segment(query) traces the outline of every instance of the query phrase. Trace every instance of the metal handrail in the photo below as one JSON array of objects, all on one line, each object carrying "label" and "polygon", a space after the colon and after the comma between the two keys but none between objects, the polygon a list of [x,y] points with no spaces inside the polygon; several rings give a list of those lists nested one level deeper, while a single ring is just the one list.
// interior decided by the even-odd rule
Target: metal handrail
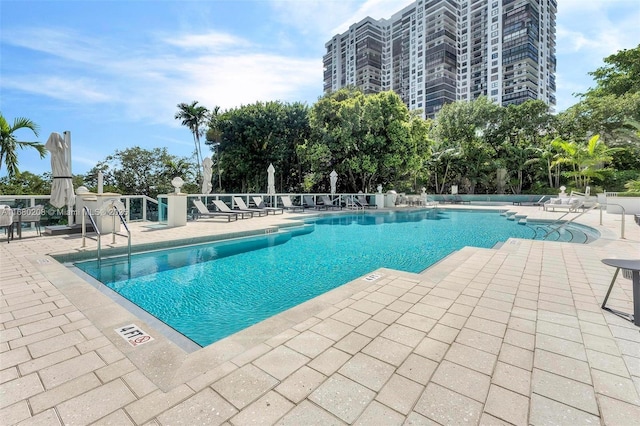
[{"label": "metal handrail", "polygon": [[[619,207],[622,209],[621,228],[621,239],[625,239],[624,235],[625,229],[625,213],[626,215],[625,209],[622,205],[618,204],[610,203],[607,202],[607,206],[610,205]],[[601,205],[600,212],[600,225],[602,225],[603,224],[602,219],[602,207]]]},{"label": "metal handrail", "polygon": [[[85,216],[88,216],[93,228],[97,235],[96,242],[97,240],[97,251],[98,265],[100,265],[101,257],[101,234],[97,226],[95,221],[92,216],[90,211],[87,206],[83,206],[83,211],[81,223],[82,223],[82,247],[86,247],[86,237],[87,239],[86,231],[86,227]],[[88,238],[93,238],[89,236]]]},{"label": "metal handrail", "polygon": [[124,236],[122,237],[127,237],[128,241],[128,258],[127,258],[129,265],[131,261],[131,233],[121,212],[113,205],[114,209],[122,224],[127,232],[127,235],[122,234],[115,232],[115,215],[113,215],[113,222],[112,243],[113,245],[115,242],[115,235]]},{"label": "metal handrail", "polygon": [[[551,233],[556,232],[567,225],[583,215],[599,206],[599,204],[597,203],[595,204],[589,208],[582,211],[581,213],[567,221],[561,224],[561,225],[554,229],[546,233],[543,238],[544,239],[551,234]],[[571,212],[568,212],[559,219],[554,222],[555,223],[563,217],[570,213]]]}]

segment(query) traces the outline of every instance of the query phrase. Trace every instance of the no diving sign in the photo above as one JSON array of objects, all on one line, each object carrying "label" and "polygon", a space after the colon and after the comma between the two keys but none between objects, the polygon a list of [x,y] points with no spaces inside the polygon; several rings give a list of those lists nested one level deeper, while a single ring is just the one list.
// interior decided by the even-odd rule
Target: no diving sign
[{"label": "no diving sign", "polygon": [[114,329],[118,334],[132,346],[138,346],[149,342],[155,339],[149,335],[141,329],[135,324],[130,324],[119,328]]}]

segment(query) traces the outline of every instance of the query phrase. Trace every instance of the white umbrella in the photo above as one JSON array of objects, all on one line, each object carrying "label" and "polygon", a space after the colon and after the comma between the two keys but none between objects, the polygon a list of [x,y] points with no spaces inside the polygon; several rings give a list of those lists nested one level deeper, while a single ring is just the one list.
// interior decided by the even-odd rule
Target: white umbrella
[{"label": "white umbrella", "polygon": [[211,193],[212,189],[212,167],[213,163],[210,157],[206,157],[203,161],[202,166],[203,164],[203,178],[201,192],[203,194],[207,194]]},{"label": "white umbrella", "polygon": [[51,193],[50,204],[55,207],[60,208],[66,205],[69,207],[69,225],[72,224],[71,208],[75,203],[75,197],[72,180],[71,167],[71,154],[70,133],[66,131],[64,139],[59,133],[52,132],[45,146],[51,154],[51,162],[53,181],[51,188]]},{"label": "white umbrella", "polygon": [[331,193],[333,196],[336,192],[336,187],[338,175],[336,171],[334,169],[330,174],[330,179]]},{"label": "white umbrella", "polygon": [[268,172],[268,183],[267,194],[274,194],[276,193],[275,186],[275,169],[274,167],[271,163],[267,170]]}]

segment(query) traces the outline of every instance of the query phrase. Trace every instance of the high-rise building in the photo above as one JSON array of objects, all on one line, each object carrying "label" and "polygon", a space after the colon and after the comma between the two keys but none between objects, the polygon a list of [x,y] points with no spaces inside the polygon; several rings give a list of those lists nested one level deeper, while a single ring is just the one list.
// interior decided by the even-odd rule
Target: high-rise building
[{"label": "high-rise building", "polygon": [[458,100],[471,100],[483,95],[502,105],[517,104],[534,99],[544,100],[552,109],[555,104],[555,32],[556,0],[417,0],[389,18],[377,20],[368,17],[350,26],[349,31],[335,36],[325,44],[327,51],[324,57],[324,88],[325,94],[346,86],[358,86],[367,94],[393,89],[412,110],[423,110],[423,116],[432,117],[446,103]]}]

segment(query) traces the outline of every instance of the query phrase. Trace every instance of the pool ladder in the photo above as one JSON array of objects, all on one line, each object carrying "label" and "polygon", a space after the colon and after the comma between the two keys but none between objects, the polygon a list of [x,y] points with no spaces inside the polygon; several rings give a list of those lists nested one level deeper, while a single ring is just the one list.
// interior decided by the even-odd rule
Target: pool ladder
[{"label": "pool ladder", "polygon": [[[95,220],[92,215],[87,206],[83,206],[82,223],[82,247],[86,247],[86,238],[96,239],[97,243],[97,259],[98,267],[101,263],[101,237],[102,235],[96,224]],[[113,220],[112,233],[112,244],[114,244],[116,235],[127,237],[128,242],[127,253],[127,261],[130,266],[131,262],[131,233],[123,216],[119,209],[114,205],[112,204],[114,214],[111,214]],[[127,235],[115,232],[115,217],[118,216],[120,221],[126,230]],[[85,217],[88,217],[96,234],[96,238],[87,235]]]}]

